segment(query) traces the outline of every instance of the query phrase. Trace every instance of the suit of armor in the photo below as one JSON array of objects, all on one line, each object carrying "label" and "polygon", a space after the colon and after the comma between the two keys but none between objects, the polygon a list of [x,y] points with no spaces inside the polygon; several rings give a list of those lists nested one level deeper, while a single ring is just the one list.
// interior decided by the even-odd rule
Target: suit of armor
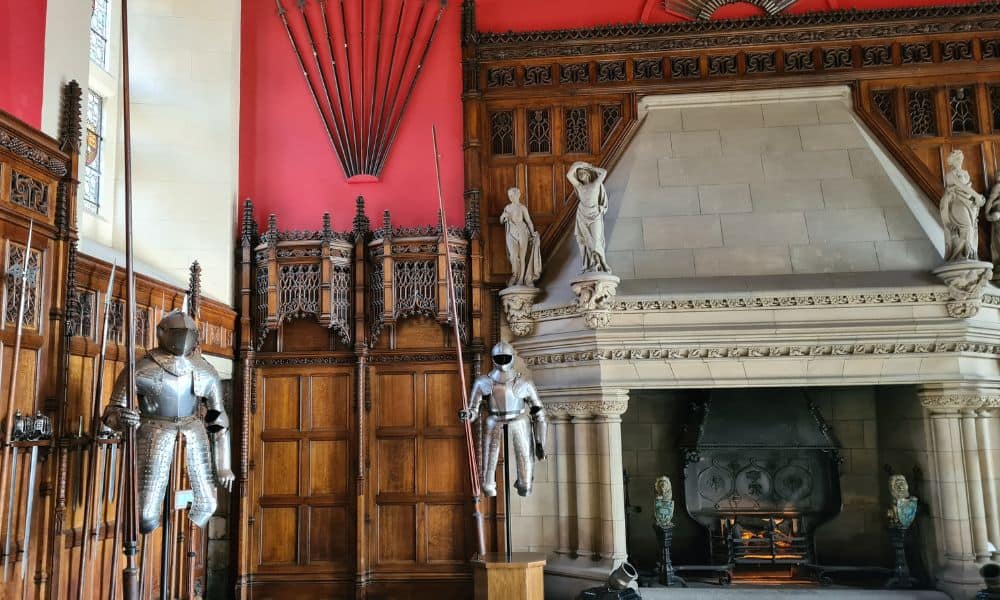
[{"label": "suit of armor", "polygon": [[[202,529],[217,509],[214,482],[230,489],[234,478],[231,467],[229,421],[223,405],[218,374],[196,349],[198,332],[194,320],[183,311],[171,311],[157,325],[158,348],[152,350],[136,364],[136,383],[139,412],[127,409],[127,374],[123,371],[117,379],[104,419],[106,426],[119,431],[125,427],[137,427],[136,442],[140,520],[140,531],[145,534],[158,529],[177,436],[183,435],[186,442],[186,467],[194,498],[188,517]],[[206,410],[202,416],[200,409],[203,402]]]},{"label": "suit of armor", "polygon": [[496,496],[496,473],[504,424],[508,429],[512,439],[517,475],[515,486],[519,495],[528,496],[532,490],[534,461],[545,459],[546,424],[545,411],[533,382],[513,369],[514,350],[507,342],[499,342],[492,350],[491,354],[494,367],[487,376],[478,377],[473,384],[469,408],[460,412],[460,419],[473,421],[483,416],[481,446],[480,479],[484,493],[488,496]]}]

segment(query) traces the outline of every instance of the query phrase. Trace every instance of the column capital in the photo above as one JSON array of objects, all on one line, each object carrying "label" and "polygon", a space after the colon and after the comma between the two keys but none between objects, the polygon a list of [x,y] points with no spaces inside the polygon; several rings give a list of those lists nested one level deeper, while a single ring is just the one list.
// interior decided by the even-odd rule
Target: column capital
[{"label": "column capital", "polygon": [[541,392],[542,399],[548,416],[559,418],[586,418],[619,417],[628,409],[628,390],[616,388],[583,388],[572,390],[548,391]]},{"label": "column capital", "polygon": [[918,393],[922,406],[932,412],[973,411],[1000,407],[1000,382],[951,382],[924,384],[918,388]]}]

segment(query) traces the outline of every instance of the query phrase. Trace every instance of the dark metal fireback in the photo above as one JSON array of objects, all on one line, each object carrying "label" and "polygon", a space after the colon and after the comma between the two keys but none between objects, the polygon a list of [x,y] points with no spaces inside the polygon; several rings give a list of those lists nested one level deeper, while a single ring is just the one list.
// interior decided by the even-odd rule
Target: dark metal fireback
[{"label": "dark metal fireback", "polygon": [[681,447],[685,454],[684,488],[687,509],[692,518],[710,531],[713,563],[810,563],[813,556],[813,531],[840,512],[839,446],[831,430],[803,389],[771,389],[714,390],[708,399],[694,404],[690,423],[685,429]]}]

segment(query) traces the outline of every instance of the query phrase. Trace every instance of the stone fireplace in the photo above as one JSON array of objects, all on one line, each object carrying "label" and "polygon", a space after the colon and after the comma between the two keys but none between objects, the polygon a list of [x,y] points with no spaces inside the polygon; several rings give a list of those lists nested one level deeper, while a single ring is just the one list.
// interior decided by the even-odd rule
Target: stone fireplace
[{"label": "stone fireplace", "polygon": [[[803,89],[648,97],[639,104],[645,122],[609,176],[608,257],[621,280],[616,297],[597,316],[575,306],[570,281],[580,270],[574,242],[566,239],[549,260],[541,285],[545,293],[530,312],[531,334],[511,339],[538,386],[551,422],[550,459],[536,473],[534,496],[510,500],[515,549],[547,552],[546,597],[567,598],[602,581],[615,564],[629,558],[641,568],[653,542],[648,520],[652,478],[663,473],[672,477],[679,521],[673,544],[676,564],[699,564],[733,548],[725,539],[744,538],[743,559],[796,555],[788,561],[891,567],[886,528],[888,470],[906,475],[923,505],[911,541],[911,562],[930,576],[931,585],[958,597],[981,586],[977,565],[997,556],[1000,531],[995,407],[1000,406],[1000,294],[988,286],[976,315],[954,318],[948,289],[929,272],[941,262],[942,233],[934,209],[853,116],[848,88]],[[705,402],[740,417],[721,429],[690,409]]]}]

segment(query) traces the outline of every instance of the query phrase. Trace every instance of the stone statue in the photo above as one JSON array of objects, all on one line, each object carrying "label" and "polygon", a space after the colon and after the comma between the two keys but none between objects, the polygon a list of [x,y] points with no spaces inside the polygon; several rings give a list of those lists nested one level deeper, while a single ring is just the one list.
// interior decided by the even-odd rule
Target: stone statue
[{"label": "stone statue", "polygon": [[[166,314],[157,327],[158,347],[152,350],[136,364],[135,371],[138,411],[127,408],[127,374],[124,370],[117,379],[103,420],[107,426],[120,432],[124,427],[136,427],[136,450],[141,534],[152,532],[160,526],[161,512],[174,454],[175,440],[180,433],[186,440],[186,470],[195,496],[188,518],[202,529],[218,507],[213,485],[218,484],[230,491],[234,478],[231,466],[229,420],[223,404],[219,375],[196,348],[198,331],[194,320],[184,312],[176,310]],[[199,410],[202,403],[206,409],[203,417]]]},{"label": "stone statue", "polygon": [[[990,245],[991,253],[995,265],[1000,265],[1000,178],[999,176],[991,191],[986,202],[984,211],[986,220],[992,223]],[[994,268],[994,277],[1000,276],[1000,269]]]},{"label": "stone statue", "polygon": [[672,488],[670,479],[666,476],[659,476],[654,483],[654,521],[657,527],[664,529],[672,526],[672,520],[674,512],[674,502],[672,498]]},{"label": "stone statue", "polygon": [[604,217],[608,209],[608,196],[604,183],[608,171],[579,160],[571,165],[567,174],[568,179],[574,187],[579,200],[576,214],[575,237],[581,251],[583,267],[581,272],[611,272],[606,260],[605,251]]},{"label": "stone statue", "polygon": [[985,203],[985,198],[973,189],[969,173],[963,169],[964,155],[961,150],[952,150],[947,159],[949,170],[945,178],[945,190],[940,203],[940,211],[945,234],[945,258],[948,262],[978,260],[978,213]]},{"label": "stone statue", "polygon": [[498,461],[504,426],[508,427],[512,439],[517,478],[514,484],[520,496],[530,496],[533,480],[533,461],[545,459],[546,423],[545,411],[533,382],[514,370],[514,351],[511,345],[502,341],[492,348],[491,355],[494,367],[488,375],[477,378],[472,387],[469,407],[460,411],[459,416],[462,421],[474,421],[482,416],[484,420],[480,472],[483,492],[488,496],[497,496],[495,473]]},{"label": "stone statue", "polygon": [[500,216],[500,222],[505,225],[507,254],[511,265],[512,275],[507,285],[533,287],[541,272],[540,238],[531,220],[529,212],[526,206],[520,202],[522,192],[516,187],[510,187],[507,193],[510,201]]},{"label": "stone statue", "polygon": [[892,526],[901,529],[907,529],[912,523],[916,516],[918,505],[918,499],[914,496],[909,495],[908,483],[903,475],[895,474],[890,477],[890,490],[892,497],[892,505],[888,512],[888,517]]}]

